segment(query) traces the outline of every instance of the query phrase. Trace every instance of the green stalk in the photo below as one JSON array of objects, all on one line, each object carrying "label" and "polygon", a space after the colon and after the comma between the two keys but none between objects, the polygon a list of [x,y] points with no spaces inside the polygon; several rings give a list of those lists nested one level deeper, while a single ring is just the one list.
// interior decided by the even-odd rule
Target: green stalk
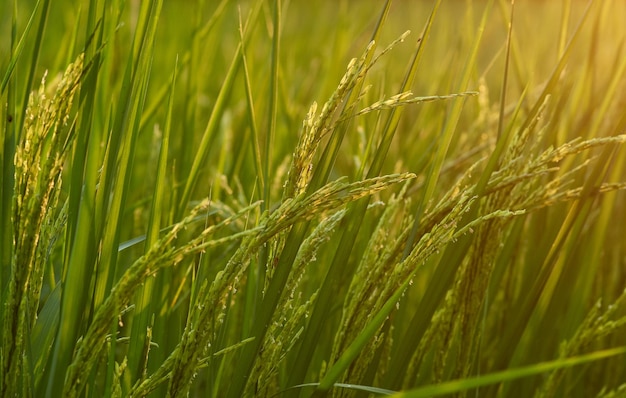
[{"label": "green stalk", "polygon": [[[0,139],[2,144],[2,158],[0,163],[2,182],[0,188],[0,282],[2,305],[0,309],[0,320],[2,324],[0,331],[0,342],[4,345],[6,340],[13,345],[12,324],[6,319],[7,303],[15,298],[9,296],[9,285],[13,275],[14,236],[18,233],[14,229],[11,219],[13,214],[13,201],[15,181],[15,171],[14,160],[16,144],[16,121],[17,109],[15,74],[13,80],[7,79],[8,90],[7,95],[7,113],[6,118],[0,121],[4,126]],[[15,388],[11,384],[15,381],[7,378],[10,374],[10,364],[4,360],[9,356],[4,350],[0,356],[0,367],[1,371],[0,382],[0,396]],[[17,1],[14,1],[12,21],[11,42],[12,58],[17,59],[15,41],[16,37]]]},{"label": "green stalk", "polygon": [[[263,161],[261,156],[259,130],[258,132],[254,102],[254,98],[251,85],[247,62],[243,28],[240,16],[239,24],[240,42],[242,49],[242,59],[244,80],[248,113],[248,124],[251,131],[251,140],[247,134],[245,141],[251,141],[251,148],[254,160],[254,169],[257,180],[254,185],[258,187],[261,196],[266,192],[265,187],[267,183],[264,177]],[[244,322],[242,329],[242,338],[250,334],[257,308],[256,304],[261,296],[261,289],[265,276],[265,265],[267,261],[267,256],[265,253],[262,257],[257,267],[249,267],[246,297],[247,301],[245,305]],[[243,149],[241,153],[246,153]]]},{"label": "green stalk", "polygon": [[[156,284],[154,278],[148,278],[142,286],[141,291],[137,294],[135,314],[133,321],[128,353],[129,361],[129,368],[132,373],[132,382],[143,381],[147,367],[147,358],[150,342],[146,336],[154,315],[160,313],[162,309],[154,299],[156,295],[154,288]],[[167,188],[167,162],[169,150],[176,78],[178,69],[178,63],[176,63],[171,81],[164,131],[159,152],[159,156],[156,174],[156,184],[154,192],[144,250],[146,254],[159,238],[159,232],[162,226],[161,220],[165,210],[165,199]]]},{"label": "green stalk", "polygon": [[[219,128],[221,119],[234,86],[238,72],[242,62],[242,47],[240,43],[236,50],[231,63],[216,100],[208,122],[203,134],[185,184],[182,195],[179,201],[179,207],[177,213],[177,219],[181,216],[187,207],[196,184],[197,184],[201,168],[205,162],[216,138]],[[256,21],[261,2],[259,1],[254,6],[248,18],[245,28],[245,41],[249,40],[252,29],[252,22]]]},{"label": "green stalk", "polygon": [[[15,75],[8,76],[8,69],[6,79],[6,84],[8,88],[6,115],[2,112],[5,117],[0,121],[4,126],[0,139],[2,146],[0,162],[0,176],[2,180],[0,187],[0,285],[2,292],[0,296],[4,304],[7,300],[7,285],[10,275],[13,247],[13,232],[11,222],[13,195],[15,181],[13,160],[15,155],[16,137],[16,120],[17,112],[16,83],[17,79]],[[17,0],[14,0],[13,7],[11,38],[11,62],[17,62],[20,44],[16,45],[17,17]],[[4,317],[5,307],[3,304],[0,309],[0,320],[3,320],[0,336],[1,342],[4,331]],[[27,30],[33,18],[34,13],[30,18]],[[3,88],[0,93],[5,93]]]},{"label": "green stalk", "polygon": [[[30,67],[27,76],[26,84],[24,87],[24,96],[22,99],[22,113],[18,119],[17,117],[18,129],[18,136],[21,131],[24,124],[24,117],[29,99],[29,95],[33,88],[33,84],[40,54],[43,38],[47,23],[50,5],[50,0],[42,0],[43,2],[41,6],[41,14],[38,22],[36,36],[32,53],[29,63]],[[38,11],[36,8],[34,12]]]},{"label": "green stalk", "polygon": [[[13,76],[15,82],[16,80],[13,74],[16,66],[26,42],[25,40],[33,25],[32,24],[35,18],[36,13],[40,6],[42,0],[37,0],[26,26],[19,40],[16,45],[17,31],[17,0],[14,0],[13,7],[11,37],[11,56],[7,68],[0,85],[0,94],[4,93]],[[17,115],[13,115],[15,118]]]},{"label": "green stalk", "polygon": [[263,198],[263,209],[269,209],[271,200],[270,193],[270,182],[271,180],[270,171],[272,167],[273,155],[273,149],[275,137],[278,95],[279,62],[280,50],[281,17],[281,0],[274,0],[273,36],[272,41],[272,52],[271,69],[269,87],[269,105],[264,157],[263,181],[267,182],[264,187]]},{"label": "green stalk", "polygon": [[[99,193],[108,192],[115,179],[116,187],[109,211],[106,215],[108,221],[103,232],[102,258],[95,275],[95,290],[91,299],[88,288],[93,277],[92,268],[87,265],[92,261],[90,252],[94,247],[93,241],[83,241],[94,237],[89,226],[92,222],[93,208],[83,210],[78,216],[76,239],[69,257],[69,264],[65,278],[65,285],[75,287],[70,290],[64,290],[62,297],[61,320],[56,340],[46,395],[50,397],[59,395],[64,387],[65,373],[70,364],[76,342],[82,331],[75,326],[82,324],[89,309],[84,303],[91,303],[95,308],[103,301],[105,292],[109,290],[113,282],[119,239],[119,229],[122,213],[122,207],[130,179],[131,161],[139,119],[138,115],[143,106],[146,81],[149,75],[145,70],[147,64],[140,70],[140,62],[145,59],[143,52],[154,36],[157,17],[151,13],[160,10],[160,3],[156,5],[151,2],[144,5],[134,40],[133,51],[134,56],[129,58],[119,102],[119,109],[113,130],[118,133],[113,135],[109,143],[108,154],[108,162],[105,167],[105,178],[100,181]],[[113,170],[117,166],[116,157],[112,158],[112,153],[117,155],[120,145],[122,136],[121,132],[126,132],[125,142],[121,149],[121,165],[116,176]]]}]

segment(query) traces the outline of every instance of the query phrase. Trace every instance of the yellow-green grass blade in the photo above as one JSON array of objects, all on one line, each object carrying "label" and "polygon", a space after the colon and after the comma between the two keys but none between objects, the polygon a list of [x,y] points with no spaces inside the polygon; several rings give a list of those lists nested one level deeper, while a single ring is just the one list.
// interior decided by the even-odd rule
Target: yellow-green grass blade
[{"label": "yellow-green grass blade", "polygon": [[[336,383],[331,387],[335,390],[343,389],[353,391],[367,392],[376,396],[389,396],[395,394],[396,392],[391,390],[375,387],[363,385],[343,383]],[[281,393],[291,390],[304,389],[315,387],[319,387],[321,383],[305,383],[284,389]]]},{"label": "yellow-green grass blade", "polygon": [[567,39],[571,9],[571,0],[565,0],[563,3],[563,9],[561,13],[561,25],[559,41],[558,50],[558,56],[561,57],[565,49],[567,43]]},{"label": "yellow-green grass blade", "polygon": [[52,348],[58,324],[60,317],[61,285],[57,284],[53,291],[49,294],[43,307],[39,312],[37,320],[31,333],[31,346],[33,362],[33,380],[35,387],[35,392],[42,390],[41,383],[46,380],[44,371]]},{"label": "yellow-green grass blade", "polygon": [[580,356],[535,364],[524,367],[510,369],[481,376],[445,382],[435,385],[426,386],[417,388],[404,392],[393,394],[392,397],[401,398],[422,398],[446,395],[462,392],[484,386],[488,386],[548,372],[557,369],[561,369],[589,363],[616,356],[622,355],[626,353],[626,347],[619,347],[610,349],[598,351]]}]

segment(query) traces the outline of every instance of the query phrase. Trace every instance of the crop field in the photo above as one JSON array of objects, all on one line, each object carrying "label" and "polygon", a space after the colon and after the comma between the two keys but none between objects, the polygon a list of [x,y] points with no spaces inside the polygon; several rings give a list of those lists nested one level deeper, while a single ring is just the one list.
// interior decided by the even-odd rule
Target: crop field
[{"label": "crop field", "polygon": [[8,397],[465,397],[626,397],[626,2],[619,0],[395,0],[79,0],[4,0],[0,4],[0,398]]}]

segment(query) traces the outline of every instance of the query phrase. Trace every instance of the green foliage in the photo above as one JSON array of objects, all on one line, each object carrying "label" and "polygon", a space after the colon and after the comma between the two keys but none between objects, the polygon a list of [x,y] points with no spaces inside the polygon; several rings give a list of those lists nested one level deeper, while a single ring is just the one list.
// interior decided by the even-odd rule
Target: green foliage
[{"label": "green foliage", "polygon": [[624,3],[617,0],[578,2],[428,2],[351,2],[227,1],[15,1],[1,5],[0,216],[1,305],[0,397],[286,396],[458,396],[615,397],[624,395],[626,339],[626,246],[623,236],[626,194],[626,77]]}]

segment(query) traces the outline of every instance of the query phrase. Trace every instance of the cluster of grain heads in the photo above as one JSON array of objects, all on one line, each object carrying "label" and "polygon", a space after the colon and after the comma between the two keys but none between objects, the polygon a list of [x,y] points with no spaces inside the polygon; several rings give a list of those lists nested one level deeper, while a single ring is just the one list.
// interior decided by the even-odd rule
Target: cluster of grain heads
[{"label": "cluster of grain heads", "polygon": [[[57,220],[63,217],[59,204],[62,171],[71,143],[75,126],[70,122],[73,100],[84,72],[82,53],[74,63],[70,64],[58,83],[48,88],[44,77],[38,90],[30,95],[23,130],[19,135],[15,155],[15,182],[12,219],[14,236],[10,279],[8,285],[7,304],[3,311],[2,328],[2,379],[0,396],[12,396],[27,393],[30,389],[27,382],[30,367],[36,365],[30,362],[36,360],[28,355],[28,338],[36,320],[45,268]],[[15,380],[21,380],[24,385],[19,388]]]},{"label": "cluster of grain heads", "polygon": [[[67,372],[66,381],[64,385],[64,396],[78,396],[84,387],[83,381],[87,379],[89,374],[95,365],[95,359],[101,351],[112,321],[118,317],[123,308],[129,304],[136,290],[149,276],[153,275],[163,268],[173,266],[179,263],[189,256],[196,254],[208,247],[221,245],[230,241],[236,241],[255,233],[256,229],[251,229],[238,234],[232,234],[223,238],[209,239],[215,234],[222,230],[239,218],[247,215],[252,208],[257,207],[258,202],[217,224],[209,226],[194,239],[179,247],[175,246],[177,236],[188,225],[194,221],[199,213],[208,209],[211,202],[205,199],[194,208],[184,220],[176,224],[167,234],[157,241],[147,253],[136,261],[122,276],[112,289],[110,294],[104,302],[96,309],[94,317],[84,337],[78,342],[73,360]],[[189,334],[193,334],[195,330],[190,330]]]},{"label": "cluster of grain heads", "polygon": [[[317,104],[313,103],[303,123],[303,129],[296,147],[288,174],[288,178],[283,191],[283,198],[287,199],[304,192],[312,175],[313,165],[312,161],[322,138],[335,130],[337,126],[335,119],[340,118],[336,115],[351,115],[350,111],[346,109],[346,103],[350,103],[350,107],[355,107],[358,101],[348,101],[352,91],[357,85],[362,84],[368,69],[372,66],[370,62],[375,48],[375,42],[371,41],[360,58],[351,60],[344,75],[341,79],[338,86],[324,105],[319,115],[316,114]],[[345,108],[340,109],[343,103]]]},{"label": "cluster of grain heads", "polygon": [[279,311],[274,313],[258,357],[255,364],[246,388],[246,394],[260,396],[271,396],[274,392],[279,390],[279,368],[285,362],[286,357],[300,337],[303,329],[302,325],[315,301],[316,293],[311,294],[309,298],[304,297],[301,284],[303,277],[309,268],[315,264],[317,252],[323,244],[330,240],[337,225],[345,215],[345,210],[342,209],[322,219],[299,248],[292,272],[289,277],[285,290],[278,304]]},{"label": "cluster of grain heads", "polygon": [[[129,293],[144,278],[163,267],[180,261],[185,257],[209,246],[237,239],[242,239],[239,248],[207,287],[202,289],[198,296],[199,302],[192,308],[182,340],[158,371],[133,388],[133,395],[142,396],[169,378],[169,394],[173,396],[188,392],[198,368],[212,359],[206,355],[216,332],[214,328],[224,316],[229,305],[229,299],[238,289],[252,257],[271,239],[295,224],[315,217],[329,211],[336,211],[348,203],[414,177],[410,172],[349,183],[342,179],[328,184],[311,195],[301,194],[294,198],[286,200],[275,212],[266,214],[256,227],[228,237],[204,242],[199,238],[177,249],[164,250],[184,225],[194,219],[197,210],[160,241],[148,255],[137,261],[129,271],[128,276],[121,279],[112,296],[98,312],[101,316],[94,320],[94,325],[99,324],[104,327],[88,335],[91,343],[105,337],[107,321],[131,297]],[[276,334],[287,335],[279,337],[287,346],[268,345],[267,355],[275,359],[283,357],[291,342],[298,334],[297,326],[306,312],[307,303],[295,305],[288,296],[283,299],[281,310],[293,309],[294,317],[287,326],[277,327],[286,314],[278,312],[275,321],[276,327],[269,330],[266,339],[271,343]],[[340,209],[320,223],[300,248],[295,270],[301,270],[313,257],[317,247],[326,240],[344,214]],[[83,365],[71,369],[71,380],[80,380],[87,370],[84,363],[93,348],[86,340],[77,354]],[[271,376],[277,363],[258,360],[270,368],[254,371],[259,375]],[[218,226],[210,228],[201,234],[205,240]],[[294,290],[298,282],[296,273],[289,284]],[[233,220],[247,214],[251,208],[244,208]],[[222,227],[228,225],[230,219],[218,225]]]}]

